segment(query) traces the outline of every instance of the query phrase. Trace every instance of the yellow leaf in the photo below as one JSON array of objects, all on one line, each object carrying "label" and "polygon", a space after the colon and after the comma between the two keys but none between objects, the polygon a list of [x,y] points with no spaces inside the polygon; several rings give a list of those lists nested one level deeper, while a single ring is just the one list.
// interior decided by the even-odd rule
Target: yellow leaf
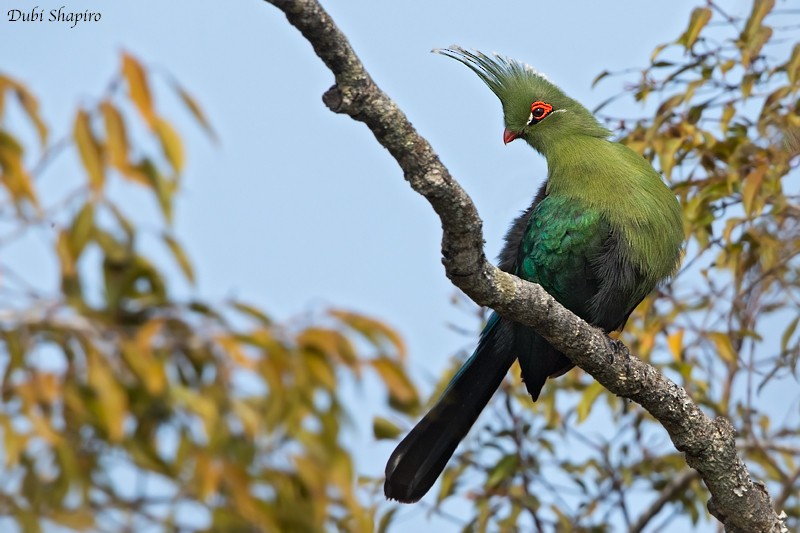
[{"label": "yellow leaf", "polygon": [[163,215],[166,221],[171,224],[172,220],[172,200],[177,189],[177,183],[174,181],[164,177],[156,171],[155,173],[151,174],[151,177],[155,179],[153,186]]},{"label": "yellow leaf", "polygon": [[72,254],[69,235],[63,230],[59,232],[56,249],[61,265],[62,276],[67,277],[72,277],[76,276],[75,259]]},{"label": "yellow leaf", "polygon": [[185,277],[190,283],[194,284],[195,278],[192,264],[182,247],[175,238],[165,233],[163,236],[164,241],[167,245]]},{"label": "yellow leaf", "polygon": [[91,130],[89,116],[84,110],[79,110],[75,120],[73,132],[73,136],[78,148],[82,162],[88,174],[91,187],[96,191],[102,189],[105,180],[102,149]]},{"label": "yellow leaf", "polygon": [[206,132],[209,137],[216,143],[218,142],[218,138],[210,123],[202,110],[193,97],[178,84],[175,81],[173,84],[180,97],[189,110]]},{"label": "yellow leaf", "polygon": [[405,345],[402,339],[395,331],[385,324],[377,320],[358,314],[342,310],[331,310],[330,314],[337,318],[372,342],[376,347],[380,347],[383,341],[388,341],[396,349],[399,359],[404,360],[406,353]]},{"label": "yellow leaf", "polygon": [[302,331],[297,337],[297,342],[300,347],[312,350],[318,350],[328,357],[343,363],[358,373],[358,362],[356,352],[349,340],[343,335],[337,331],[321,328],[311,327]]},{"label": "yellow leaf", "polygon": [[101,354],[92,349],[87,352],[88,377],[89,385],[93,388],[98,397],[98,409],[110,441],[115,442],[121,441],[124,435],[124,423],[128,410],[128,401],[122,386],[117,380],[111,368]]},{"label": "yellow leaf", "polygon": [[100,106],[104,119],[106,134],[106,142],[108,150],[110,163],[119,170],[124,172],[128,165],[128,147],[127,136],[124,122],[122,116],[116,108],[109,101],[103,101]]},{"label": "yellow leaf", "polygon": [[232,301],[231,306],[246,315],[248,315],[262,323],[263,325],[270,326],[272,323],[271,319],[261,310],[251,305],[238,301]]},{"label": "yellow leaf", "polygon": [[760,165],[754,169],[745,177],[742,189],[742,198],[743,204],[746,214],[751,215],[759,213],[754,213],[755,201],[756,195],[761,188],[767,169],[766,165]]},{"label": "yellow leaf", "polygon": [[671,171],[674,166],[676,153],[681,146],[682,142],[682,138],[669,138],[664,141],[662,148],[658,152],[660,166],[662,171],[667,179],[668,181],[671,177]]},{"label": "yellow leaf", "polygon": [[184,166],[185,159],[183,147],[180,137],[170,123],[161,117],[156,117],[154,126],[156,134],[159,138],[165,156],[173,168],[177,172],[181,172]]},{"label": "yellow leaf", "polygon": [[794,46],[790,59],[786,63],[785,67],[791,86],[795,86],[800,78],[800,42]]},{"label": "yellow leaf", "polygon": [[776,1],[772,0],[754,0],[753,7],[750,16],[747,21],[744,29],[740,38],[745,43],[754,37],[762,27],[762,23],[764,19],[774,7]]},{"label": "yellow leaf", "polygon": [[127,53],[123,53],[123,58],[122,72],[127,82],[129,91],[129,96],[148,125],[152,128],[155,126],[156,116],[145,70],[137,60]]},{"label": "yellow leaf", "polygon": [[161,332],[165,320],[157,318],[148,321],[140,327],[135,336],[135,341],[138,349],[142,351],[147,351],[152,349],[157,334]]},{"label": "yellow leaf", "polygon": [[676,42],[684,46],[687,50],[691,49],[698,38],[701,31],[711,18],[712,13],[710,8],[705,7],[703,8],[695,8],[691,14],[689,26]]},{"label": "yellow leaf", "polygon": [[598,397],[605,389],[599,382],[593,381],[582,394],[576,409],[579,423],[584,421],[587,418],[592,407]]},{"label": "yellow leaf", "polygon": [[730,122],[733,117],[735,113],[735,106],[731,103],[729,103],[724,106],[720,123],[720,128],[724,134],[727,134]]},{"label": "yellow leaf", "polygon": [[682,361],[683,338],[684,334],[684,330],[682,329],[670,335],[669,335],[667,340],[668,346],[676,362]]},{"label": "yellow leaf", "polygon": [[667,44],[661,44],[657,46],[656,47],[652,53],[650,59],[651,63],[654,63],[659,54],[666,48]]},{"label": "yellow leaf", "polygon": [[5,109],[5,102],[6,90],[9,85],[9,78],[7,78],[0,73],[0,119],[2,119]]},{"label": "yellow leaf", "polygon": [[73,509],[68,511],[52,510],[47,516],[47,518],[60,525],[76,531],[84,531],[93,529],[95,524],[93,512],[89,510]]},{"label": "yellow leaf", "polygon": [[304,365],[316,382],[320,384],[327,390],[335,391],[336,385],[336,378],[334,370],[329,360],[325,358],[317,352],[305,352]]},{"label": "yellow leaf", "polygon": [[149,334],[150,324],[161,321],[151,321],[142,328],[137,335],[135,342],[125,341],[121,342],[121,353],[124,360],[132,371],[142,383],[150,396],[157,396],[164,392],[168,383],[164,367],[155,356],[149,342],[144,342],[143,338]]},{"label": "yellow leaf", "polygon": [[114,202],[109,201],[104,204],[109,210],[127,237],[127,242],[131,243],[134,237],[135,229],[133,225],[130,221]]},{"label": "yellow leaf", "polygon": [[218,423],[219,417],[219,412],[213,399],[203,395],[199,394],[195,391],[183,386],[178,385],[170,387],[169,391],[175,401],[185,408],[199,415],[204,424],[207,436],[211,437],[214,433]]},{"label": "yellow leaf", "polygon": [[206,500],[215,494],[218,489],[221,478],[222,470],[217,462],[213,460],[206,454],[196,456],[194,472],[195,479],[199,494],[200,500]]},{"label": "yellow leaf", "polygon": [[220,335],[214,339],[232,359],[240,366],[246,369],[253,370],[256,368],[256,362],[246,355],[246,354],[239,343],[234,337],[227,335]]},{"label": "yellow leaf", "polygon": [[39,402],[46,405],[52,405],[60,400],[62,391],[61,380],[60,376],[56,374],[48,372],[38,372],[32,375],[32,384],[35,390]]},{"label": "yellow leaf", "polygon": [[715,345],[720,357],[725,361],[731,363],[736,363],[738,359],[738,355],[735,351],[729,336],[721,332],[712,332],[707,334],[707,336]]},{"label": "yellow leaf", "polygon": [[261,428],[261,418],[257,410],[251,405],[240,399],[233,399],[232,404],[233,410],[237,415],[246,435],[250,440],[254,440],[257,436]]},{"label": "yellow leaf", "polygon": [[396,408],[406,412],[411,410],[417,406],[419,402],[417,391],[405,373],[401,368],[396,361],[383,357],[371,361],[372,366],[376,370],[388,389],[390,397],[390,403]]},{"label": "yellow leaf", "polygon": [[69,246],[72,258],[79,258],[91,235],[94,225],[94,206],[92,202],[86,202],[74,219],[69,234]]},{"label": "yellow leaf", "polygon": [[23,200],[27,200],[35,206],[39,204],[34,192],[31,177],[25,169],[23,165],[23,157],[24,151],[22,147],[13,136],[0,129],[0,170],[1,180],[8,190],[18,208]]},{"label": "yellow leaf", "polygon": [[0,428],[2,428],[3,440],[3,463],[7,468],[16,466],[19,462],[23,452],[28,449],[30,433],[22,433],[13,428],[10,421],[5,414],[0,417]]},{"label": "yellow leaf", "polygon": [[20,83],[14,81],[14,91],[28,117],[34,125],[37,131],[39,137],[39,141],[42,146],[47,145],[48,130],[41,117],[38,101],[34,95],[26,87]]},{"label": "yellow leaf", "polygon": [[155,188],[155,186],[157,171],[151,161],[146,158],[136,163],[130,163],[124,166],[121,170],[123,176],[131,181],[151,188]]}]

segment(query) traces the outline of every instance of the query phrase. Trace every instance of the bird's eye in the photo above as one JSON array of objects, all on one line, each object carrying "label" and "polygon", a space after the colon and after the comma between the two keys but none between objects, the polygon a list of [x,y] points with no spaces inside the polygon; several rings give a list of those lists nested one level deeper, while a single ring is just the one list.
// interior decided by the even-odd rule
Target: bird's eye
[{"label": "bird's eye", "polygon": [[535,124],[543,119],[552,112],[553,108],[552,106],[546,103],[541,101],[536,101],[531,106],[531,111],[527,125]]}]

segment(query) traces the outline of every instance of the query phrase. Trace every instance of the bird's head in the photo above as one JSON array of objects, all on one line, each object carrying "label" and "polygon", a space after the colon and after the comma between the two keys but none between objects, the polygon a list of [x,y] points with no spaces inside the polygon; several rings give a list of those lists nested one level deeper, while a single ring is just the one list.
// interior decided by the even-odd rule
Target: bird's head
[{"label": "bird's head", "polygon": [[571,135],[588,135],[605,138],[611,133],[599,124],[592,114],[578,102],[569,97],[546,77],[528,65],[499,56],[490,57],[477,51],[473,52],[454,46],[446,49],[438,49],[434,51],[457,60],[467,66],[480,77],[499,98],[503,106],[505,125],[503,139],[506,144],[518,138],[523,138],[540,153],[546,154],[549,147]]}]

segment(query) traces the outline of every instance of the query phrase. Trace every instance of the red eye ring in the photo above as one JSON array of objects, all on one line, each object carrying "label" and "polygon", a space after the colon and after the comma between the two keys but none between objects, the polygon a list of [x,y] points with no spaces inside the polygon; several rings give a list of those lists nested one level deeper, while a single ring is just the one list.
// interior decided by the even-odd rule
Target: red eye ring
[{"label": "red eye ring", "polygon": [[535,101],[531,106],[531,117],[537,121],[542,119],[552,112],[553,108],[552,106],[544,102],[540,101]]}]

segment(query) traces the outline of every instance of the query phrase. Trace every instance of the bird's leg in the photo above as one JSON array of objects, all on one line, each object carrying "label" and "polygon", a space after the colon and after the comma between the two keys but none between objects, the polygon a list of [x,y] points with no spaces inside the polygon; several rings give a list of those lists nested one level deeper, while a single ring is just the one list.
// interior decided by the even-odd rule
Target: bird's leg
[{"label": "bird's leg", "polygon": [[615,360],[617,354],[622,354],[625,356],[626,376],[630,377],[631,373],[631,360],[629,352],[622,341],[617,338],[613,338],[609,336],[610,347],[611,347],[610,353],[611,363]]}]

